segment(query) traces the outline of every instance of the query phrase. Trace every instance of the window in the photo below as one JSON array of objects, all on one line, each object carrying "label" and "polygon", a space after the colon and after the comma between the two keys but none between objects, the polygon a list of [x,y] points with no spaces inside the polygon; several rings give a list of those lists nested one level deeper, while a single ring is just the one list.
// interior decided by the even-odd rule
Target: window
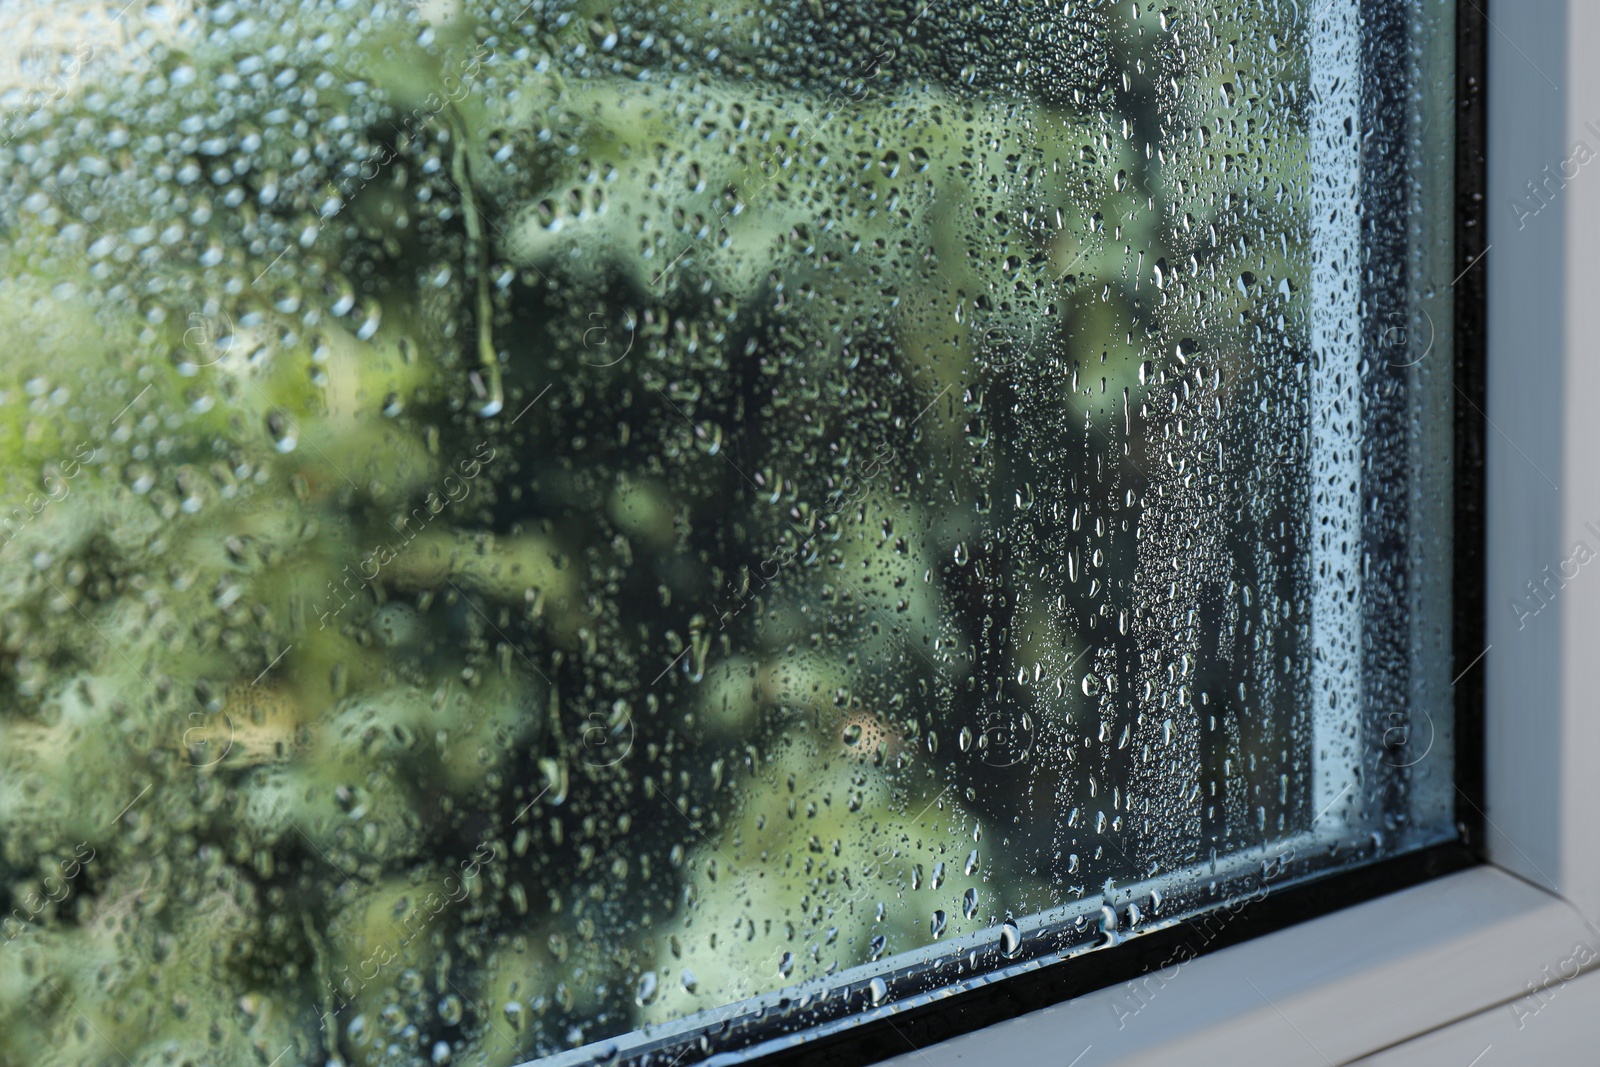
[{"label": "window", "polygon": [[956,5],[421,3],[142,2],[14,10],[3,94],[4,338],[0,767],[4,924],[0,1060],[46,1044],[69,1056],[392,1064],[661,1057],[668,1063],[854,1026],[862,1016],[1058,966],[1086,976],[1190,919],[1224,935],[1238,911],[1310,881],[1414,856],[1458,855],[1456,684],[1468,659],[1455,626],[1456,381],[1454,195],[1453,14],[1425,3]]}]

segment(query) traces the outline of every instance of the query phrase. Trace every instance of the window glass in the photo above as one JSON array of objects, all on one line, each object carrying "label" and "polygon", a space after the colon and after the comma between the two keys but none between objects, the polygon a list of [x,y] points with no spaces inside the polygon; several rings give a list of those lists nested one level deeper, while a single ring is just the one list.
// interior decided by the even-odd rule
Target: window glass
[{"label": "window glass", "polygon": [[80,1062],[515,1063],[687,1046],[698,1056],[1134,935],[1454,836],[1449,614],[1451,61],[1446,5],[1268,2],[875,4],[831,0],[351,3],[322,0],[73,1],[0,9],[0,339],[0,1060]]}]

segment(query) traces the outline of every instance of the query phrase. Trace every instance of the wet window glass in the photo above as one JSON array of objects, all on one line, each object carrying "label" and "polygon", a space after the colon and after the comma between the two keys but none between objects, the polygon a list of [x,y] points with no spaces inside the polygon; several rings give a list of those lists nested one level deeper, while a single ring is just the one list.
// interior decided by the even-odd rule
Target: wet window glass
[{"label": "wet window glass", "polygon": [[1452,60],[1447,5],[1323,0],[1014,3],[666,0],[377,0],[18,0],[0,14],[0,1061],[398,1065],[580,1060],[682,1046],[684,1061],[1159,929],[1204,911],[1453,838],[1450,605]]}]

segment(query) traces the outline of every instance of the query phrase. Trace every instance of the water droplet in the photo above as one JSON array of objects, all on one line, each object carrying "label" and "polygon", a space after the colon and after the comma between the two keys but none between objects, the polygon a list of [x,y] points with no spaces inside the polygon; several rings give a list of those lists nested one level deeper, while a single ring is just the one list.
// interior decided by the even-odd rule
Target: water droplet
[{"label": "water droplet", "polygon": [[274,410],[267,415],[267,428],[274,442],[274,447],[281,453],[288,453],[294,451],[298,443],[298,437],[292,420],[282,410]]},{"label": "water droplet", "polygon": [[1008,958],[1014,958],[1021,946],[1021,937],[1020,930],[1014,922],[1007,920],[1000,927],[1000,946],[1002,954]]}]

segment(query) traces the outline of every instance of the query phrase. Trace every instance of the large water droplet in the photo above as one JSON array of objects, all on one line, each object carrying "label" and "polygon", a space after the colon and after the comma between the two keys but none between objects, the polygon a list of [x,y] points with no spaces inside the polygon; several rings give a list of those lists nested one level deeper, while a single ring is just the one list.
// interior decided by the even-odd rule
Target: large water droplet
[{"label": "large water droplet", "polygon": [[1020,930],[1014,922],[1007,920],[1000,927],[1000,947],[1002,954],[1008,958],[1013,958],[1019,950],[1021,945],[1021,937]]}]

